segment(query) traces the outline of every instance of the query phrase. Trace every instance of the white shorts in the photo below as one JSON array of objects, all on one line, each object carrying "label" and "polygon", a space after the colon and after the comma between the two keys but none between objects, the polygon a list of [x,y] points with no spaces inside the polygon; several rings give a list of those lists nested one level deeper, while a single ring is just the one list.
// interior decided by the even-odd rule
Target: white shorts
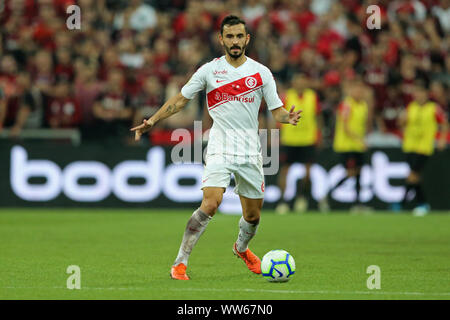
[{"label": "white shorts", "polygon": [[202,189],[206,187],[221,187],[226,189],[230,184],[231,174],[234,174],[236,185],[234,192],[239,195],[253,199],[260,199],[264,198],[264,174],[262,160],[262,156],[255,156],[247,158],[246,159],[233,156],[227,159],[221,155],[206,155],[204,170],[202,180]]}]

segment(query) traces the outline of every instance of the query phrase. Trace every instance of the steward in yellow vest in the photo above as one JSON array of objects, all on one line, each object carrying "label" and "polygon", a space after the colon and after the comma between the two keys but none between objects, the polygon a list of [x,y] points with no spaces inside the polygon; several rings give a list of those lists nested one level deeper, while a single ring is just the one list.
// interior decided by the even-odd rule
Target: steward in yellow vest
[{"label": "steward in yellow vest", "polygon": [[305,88],[301,93],[294,88],[289,88],[286,93],[285,104],[285,108],[288,109],[293,105],[302,107],[302,125],[298,126],[294,126],[285,124],[281,124],[281,134],[280,139],[283,146],[297,147],[314,146],[317,142],[319,133],[318,130],[318,121],[317,116],[320,111],[320,107],[317,94],[313,89]]},{"label": "steward in yellow vest", "polygon": [[410,173],[406,180],[406,187],[402,205],[407,203],[409,191],[415,190],[415,199],[418,205],[412,212],[416,215],[425,215],[430,209],[421,185],[423,171],[429,158],[434,152],[437,133],[441,131],[440,139],[437,144],[438,150],[444,150],[446,146],[446,139],[448,128],[448,122],[445,114],[439,105],[429,99],[426,81],[417,80],[414,87],[413,96],[414,100],[408,104],[399,119],[399,123],[403,131],[403,138],[402,149],[406,156],[406,160],[410,167]]},{"label": "steward in yellow vest", "polygon": [[405,111],[402,151],[406,153],[414,153],[422,155],[429,156],[434,153],[435,140],[440,124],[446,123],[444,111],[434,102],[429,100],[424,103],[421,103],[416,100],[408,104]]},{"label": "steward in yellow vest", "polygon": [[368,111],[368,105],[366,101],[356,99],[350,95],[347,95],[339,106],[337,112],[333,148],[336,153],[362,153],[366,150],[365,139],[367,129]]},{"label": "steward in yellow vest", "polygon": [[354,209],[361,210],[363,206],[359,205],[360,201],[359,197],[361,188],[360,181],[360,175],[362,167],[364,163],[364,154],[367,148],[365,140],[368,129],[368,125],[371,120],[371,109],[368,104],[368,88],[361,79],[356,78],[347,82],[345,89],[346,95],[341,103],[338,107],[336,114],[335,132],[333,146],[334,151],[339,154],[342,162],[346,170],[346,175],[335,185],[331,188],[328,194],[329,195],[337,188],[343,184],[348,178],[355,177],[356,181],[356,188],[355,186],[356,196]]},{"label": "steward in yellow vest", "polygon": [[293,105],[298,107],[302,110],[301,119],[297,126],[288,125],[282,124],[280,130],[280,140],[281,150],[280,157],[281,167],[278,179],[279,186],[282,192],[282,196],[276,208],[276,212],[281,214],[286,213],[290,210],[290,206],[286,203],[288,199],[283,198],[286,187],[286,177],[291,164],[296,163],[301,163],[305,165],[306,173],[300,184],[299,191],[296,187],[294,210],[299,212],[306,211],[308,204],[305,194],[309,193],[311,188],[310,177],[310,168],[315,159],[316,150],[316,146],[321,144],[321,134],[322,122],[319,98],[315,90],[310,87],[312,81],[306,74],[298,73],[292,77],[292,86],[286,92],[284,101],[286,110],[289,110]]}]

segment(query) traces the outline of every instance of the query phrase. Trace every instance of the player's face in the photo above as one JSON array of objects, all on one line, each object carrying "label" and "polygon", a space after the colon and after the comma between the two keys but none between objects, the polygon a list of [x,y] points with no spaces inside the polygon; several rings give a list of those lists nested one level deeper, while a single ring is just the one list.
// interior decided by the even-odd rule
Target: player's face
[{"label": "player's face", "polygon": [[220,42],[229,56],[234,59],[236,59],[243,55],[250,39],[250,35],[246,33],[245,26],[242,24],[238,24],[236,25],[225,25],[223,29],[223,34],[219,36]]}]

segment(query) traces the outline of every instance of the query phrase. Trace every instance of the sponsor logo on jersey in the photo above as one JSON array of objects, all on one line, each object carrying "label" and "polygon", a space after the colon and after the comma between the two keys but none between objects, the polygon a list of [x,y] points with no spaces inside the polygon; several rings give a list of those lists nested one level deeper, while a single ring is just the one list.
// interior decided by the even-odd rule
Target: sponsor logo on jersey
[{"label": "sponsor logo on jersey", "polygon": [[217,92],[215,97],[216,101],[224,102],[229,101],[237,101],[247,103],[253,103],[255,98],[253,95],[249,96],[236,96],[225,93],[219,94],[221,93]]},{"label": "sponsor logo on jersey", "polygon": [[260,88],[263,84],[262,79],[259,73],[257,73],[252,75],[241,78],[230,83],[225,84],[216,88],[207,93],[207,97],[208,109],[210,110],[226,102],[231,101],[236,101],[246,103],[251,103],[255,102],[255,95],[249,96],[248,94]]}]

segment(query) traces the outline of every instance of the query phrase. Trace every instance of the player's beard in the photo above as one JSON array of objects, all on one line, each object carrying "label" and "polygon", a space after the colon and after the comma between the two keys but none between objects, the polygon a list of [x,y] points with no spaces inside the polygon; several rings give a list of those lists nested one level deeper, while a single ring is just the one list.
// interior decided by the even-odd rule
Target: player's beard
[{"label": "player's beard", "polygon": [[[233,46],[229,48],[225,44],[224,47],[229,56],[234,59],[238,59],[240,57],[244,54],[246,49],[246,45],[245,44],[241,47],[237,46]],[[240,49],[239,53],[235,54],[232,53],[232,50],[235,48]]]}]

